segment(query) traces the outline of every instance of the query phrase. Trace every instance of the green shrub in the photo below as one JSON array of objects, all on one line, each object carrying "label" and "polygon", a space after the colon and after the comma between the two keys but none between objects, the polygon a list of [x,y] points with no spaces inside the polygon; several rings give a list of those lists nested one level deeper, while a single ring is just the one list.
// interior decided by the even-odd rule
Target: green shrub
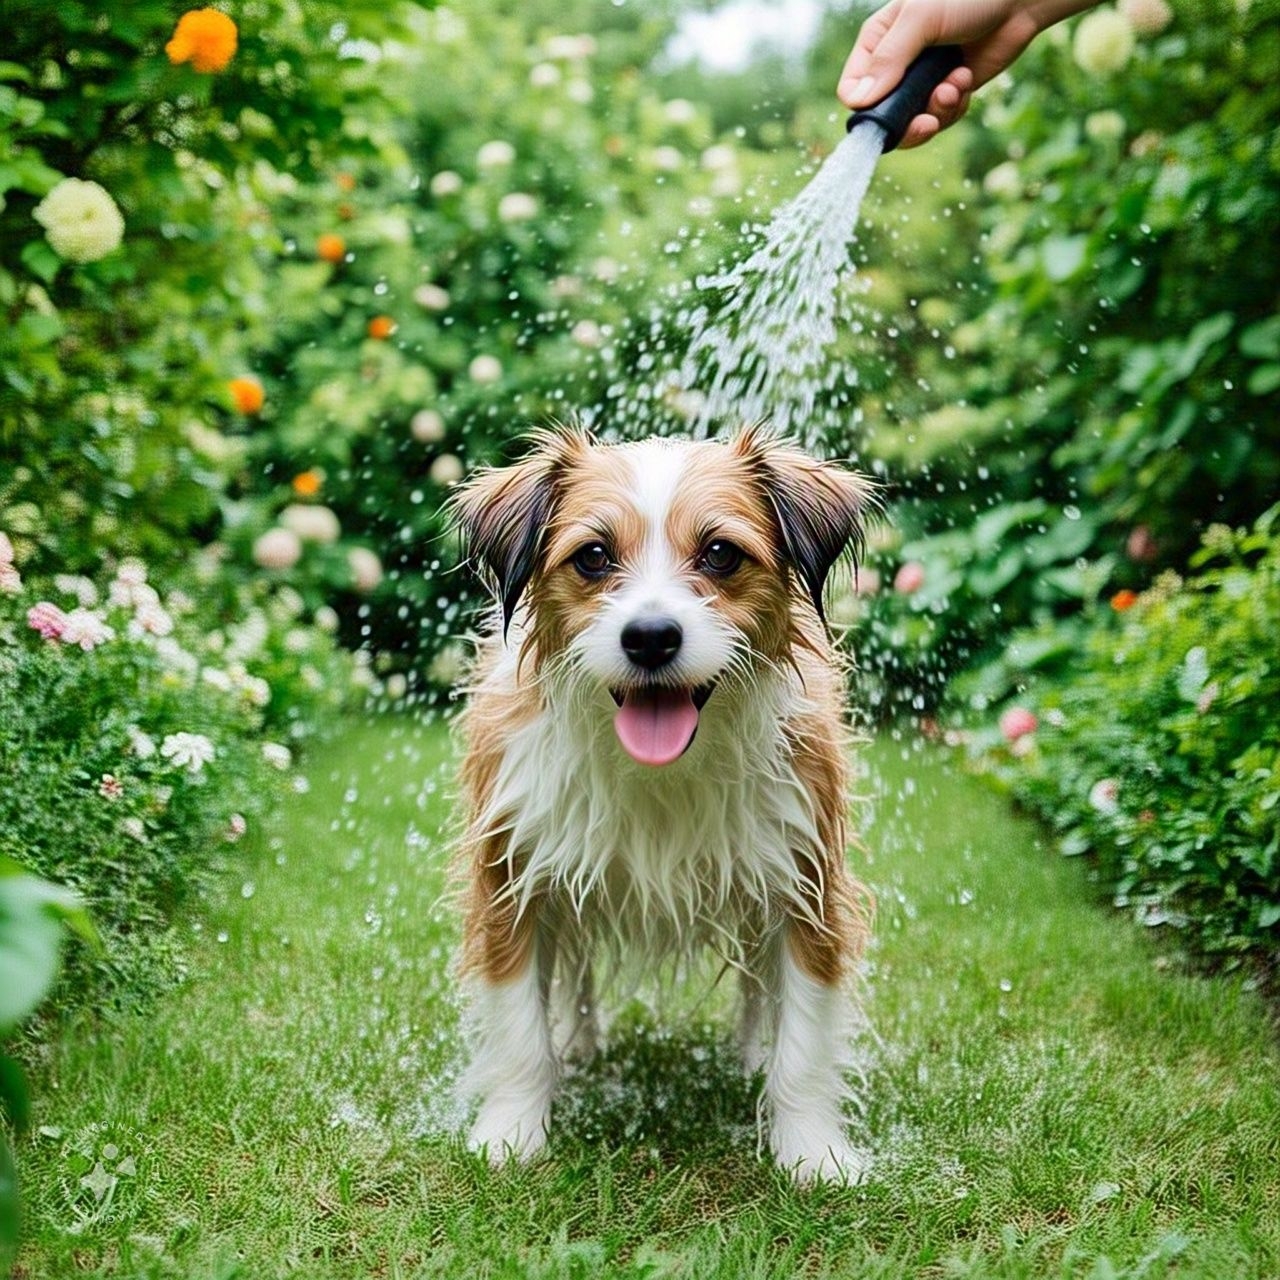
[{"label": "green shrub", "polygon": [[1275,639],[1280,610],[1280,507],[1273,507],[1246,533],[1214,525],[1193,560],[1198,572],[1184,582],[1169,573],[1136,598],[1118,594],[1114,620],[1090,630],[1066,680],[1036,685],[1021,698],[1037,715],[1039,728],[1005,746],[994,745],[999,733],[990,730],[974,739],[988,765],[1058,832],[1064,853],[1096,853],[1100,877],[1119,905],[1132,906],[1142,922],[1178,924],[1206,952],[1230,955],[1253,950],[1274,956],[1280,948],[1280,658]]},{"label": "green shrub", "polygon": [[[139,561],[123,561],[105,593],[84,577],[60,577],[52,583],[23,582],[10,564],[0,596],[0,846],[0,852],[80,894],[100,926],[106,948],[101,958],[75,955],[63,983],[62,999],[125,1000],[171,978],[181,965],[181,948],[169,930],[174,910],[220,866],[236,860],[236,844],[283,785],[297,740],[350,697],[351,663],[335,656],[331,640],[313,628],[301,628],[278,593],[238,617],[228,618],[183,591],[160,598]],[[284,740],[264,747],[269,732]],[[9,542],[0,536],[0,559]]]}]

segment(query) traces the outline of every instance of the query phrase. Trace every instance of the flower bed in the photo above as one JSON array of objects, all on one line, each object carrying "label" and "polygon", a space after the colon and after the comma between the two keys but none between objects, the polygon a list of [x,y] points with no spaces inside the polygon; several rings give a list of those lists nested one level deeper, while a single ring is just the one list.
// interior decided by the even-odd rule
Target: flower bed
[{"label": "flower bed", "polygon": [[298,741],[350,697],[356,666],[319,627],[304,624],[288,591],[268,591],[233,615],[199,587],[160,594],[140,560],[121,560],[104,590],[83,576],[59,575],[50,582],[24,582],[11,539],[0,533],[0,777],[0,853],[79,893],[104,937],[103,955],[74,954],[62,995],[106,1001],[134,999],[181,971],[181,949],[170,929],[173,909],[219,867],[238,858],[237,845],[284,787],[303,783],[291,766]]},{"label": "flower bed", "polygon": [[1057,831],[1063,853],[1096,855],[1100,879],[1119,905],[1133,910],[1142,924],[1177,926],[1206,953],[1229,957],[1249,952],[1274,959],[1280,946],[1280,665],[1274,632],[1280,613],[1280,507],[1272,507],[1248,533],[1215,526],[1208,531],[1186,582],[1169,573],[1119,609],[1113,600],[1114,623],[1091,630],[1068,682],[1034,685],[1025,706],[1007,708],[997,729],[976,734],[971,743],[980,761]]}]

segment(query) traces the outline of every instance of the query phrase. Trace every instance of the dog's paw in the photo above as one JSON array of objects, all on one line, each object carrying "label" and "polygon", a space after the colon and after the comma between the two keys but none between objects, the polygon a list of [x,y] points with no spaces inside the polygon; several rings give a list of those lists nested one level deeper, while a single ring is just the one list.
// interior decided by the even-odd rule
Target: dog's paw
[{"label": "dog's paw", "polygon": [[474,1152],[484,1154],[492,1165],[500,1165],[512,1159],[523,1161],[531,1159],[546,1145],[549,1110],[542,1100],[496,1099],[487,1101],[482,1105],[469,1135],[467,1147]]},{"label": "dog's paw", "polygon": [[871,1166],[870,1152],[853,1146],[839,1128],[819,1128],[792,1120],[775,1120],[770,1144],[776,1163],[790,1173],[797,1183],[829,1182],[853,1186],[865,1181]]}]

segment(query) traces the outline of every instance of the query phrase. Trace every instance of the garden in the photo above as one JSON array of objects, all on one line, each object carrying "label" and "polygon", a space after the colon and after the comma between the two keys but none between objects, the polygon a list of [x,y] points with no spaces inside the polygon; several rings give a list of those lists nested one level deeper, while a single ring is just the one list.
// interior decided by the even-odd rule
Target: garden
[{"label": "garden", "polygon": [[455,718],[483,598],[449,522],[448,497],[477,468],[518,458],[529,429],[576,418],[601,435],[690,432],[702,401],[680,375],[691,298],[815,172],[845,133],[832,89],[866,8],[813,1],[811,37],[793,47],[758,42],[735,67],[677,57],[678,36],[719,13],[718,39],[752,18],[750,5],[531,0],[523,5],[255,0],[187,10],[161,0],[19,0],[0,61],[0,1262],[16,1277],[518,1276],[1257,1277],[1280,1274],[1280,385],[1280,25],[1264,0],[1118,0],[1049,30],[937,140],[879,161],[843,277],[818,446],[875,478],[883,501],[857,572],[833,573],[825,612],[850,664],[856,747],[853,861],[879,903],[860,982],[866,1020],[855,1047],[863,1109],[848,1119],[874,1157],[863,1184],[798,1187],[757,1153],[757,1085],[738,1068],[728,985],[701,982],[616,1008],[605,1047],[567,1079],[545,1157],[496,1171],[467,1151],[456,1087],[465,1057],[448,858],[457,835]]}]

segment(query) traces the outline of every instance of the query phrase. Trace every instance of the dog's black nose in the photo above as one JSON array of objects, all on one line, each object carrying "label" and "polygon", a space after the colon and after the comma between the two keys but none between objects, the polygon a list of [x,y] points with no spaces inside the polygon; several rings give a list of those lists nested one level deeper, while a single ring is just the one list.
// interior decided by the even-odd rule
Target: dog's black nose
[{"label": "dog's black nose", "polygon": [[621,645],[632,662],[648,670],[655,670],[672,661],[678,652],[682,641],[682,629],[675,620],[663,617],[653,617],[633,620],[624,627],[621,634]]}]

